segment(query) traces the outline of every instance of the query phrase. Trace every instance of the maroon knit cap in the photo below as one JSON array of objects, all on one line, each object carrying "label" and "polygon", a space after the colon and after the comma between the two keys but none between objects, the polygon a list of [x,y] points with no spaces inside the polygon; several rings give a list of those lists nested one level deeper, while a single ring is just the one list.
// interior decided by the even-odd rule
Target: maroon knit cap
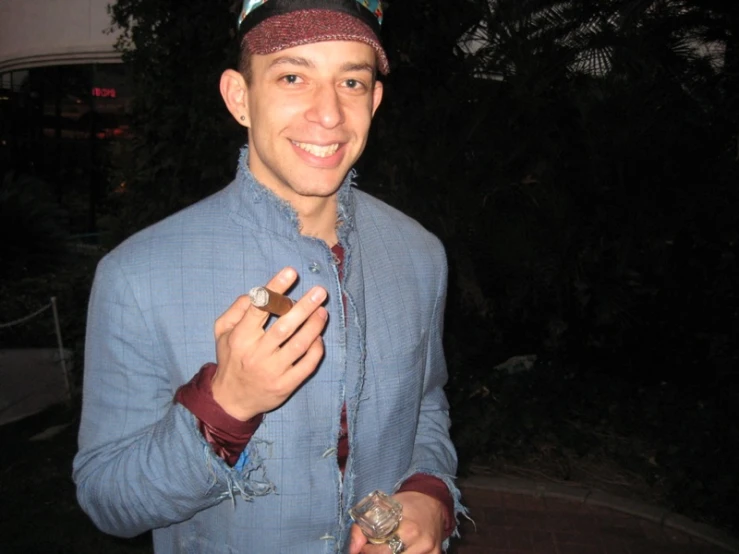
[{"label": "maroon knit cap", "polygon": [[356,41],[364,43],[373,48],[376,53],[379,71],[383,74],[389,73],[389,63],[379,38],[379,24],[372,14],[355,0],[305,0],[297,2],[293,0],[267,0],[246,17],[241,25],[242,45],[250,54],[265,55],[289,48],[306,44],[328,41]]}]

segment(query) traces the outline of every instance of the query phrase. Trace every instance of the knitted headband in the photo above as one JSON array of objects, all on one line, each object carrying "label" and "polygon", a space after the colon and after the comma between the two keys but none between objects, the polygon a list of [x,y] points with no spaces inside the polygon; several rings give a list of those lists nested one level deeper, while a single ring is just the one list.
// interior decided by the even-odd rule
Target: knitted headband
[{"label": "knitted headband", "polygon": [[358,41],[369,45],[376,51],[379,71],[384,74],[389,73],[389,63],[379,38],[383,14],[381,0],[244,0],[243,8],[239,18],[239,34],[241,42],[250,54],[264,55],[300,45],[325,41]]}]

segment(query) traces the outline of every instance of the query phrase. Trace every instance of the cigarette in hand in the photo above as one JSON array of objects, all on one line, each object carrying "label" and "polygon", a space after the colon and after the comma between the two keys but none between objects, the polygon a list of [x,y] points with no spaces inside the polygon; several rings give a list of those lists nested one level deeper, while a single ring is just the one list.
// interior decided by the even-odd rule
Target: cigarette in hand
[{"label": "cigarette in hand", "polygon": [[266,312],[279,316],[286,314],[294,305],[294,301],[288,297],[264,287],[253,287],[248,294],[252,306]]}]

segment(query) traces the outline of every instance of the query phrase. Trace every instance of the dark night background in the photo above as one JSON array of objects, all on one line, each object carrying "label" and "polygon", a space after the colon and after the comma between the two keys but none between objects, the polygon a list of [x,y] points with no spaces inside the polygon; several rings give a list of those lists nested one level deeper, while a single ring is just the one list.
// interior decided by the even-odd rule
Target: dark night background
[{"label": "dark night background", "polygon": [[[360,163],[361,187],[418,219],[444,241],[451,265],[446,330],[454,438],[459,449],[462,473],[483,471],[589,484],[642,498],[738,535],[739,531],[739,370],[737,272],[739,152],[739,3],[714,0],[393,0],[387,9],[384,33],[392,68],[367,150]],[[133,232],[229,183],[243,132],[222,106],[217,85],[221,71],[235,63],[234,16],[240,1],[117,0],[111,14],[124,28],[125,65],[107,75],[127,96],[124,115],[109,123],[89,95],[96,76],[74,67],[33,73],[0,103],[0,234],[0,323],[22,317],[57,295],[66,344],[76,352],[76,385],[81,380],[85,309],[94,267],[100,256]],[[0,532],[13,552],[99,552],[147,552],[146,540],[121,541],[98,534],[76,506],[70,477],[78,399],[74,404],[1,429]],[[43,116],[44,91],[61,82],[92,107],[90,118],[64,130]],[[0,348],[54,346],[54,328],[49,321],[0,330]],[[26,443],[27,436],[49,425],[72,421],[64,432],[46,443]],[[49,536],[34,534],[33,520],[53,513],[59,522]]]}]

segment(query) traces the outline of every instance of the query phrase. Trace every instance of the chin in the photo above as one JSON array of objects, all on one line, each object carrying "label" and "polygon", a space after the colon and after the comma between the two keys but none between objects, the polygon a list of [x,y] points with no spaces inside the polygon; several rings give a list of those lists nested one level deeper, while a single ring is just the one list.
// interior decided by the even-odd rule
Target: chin
[{"label": "chin", "polygon": [[317,180],[308,176],[300,180],[298,185],[291,187],[294,191],[303,196],[326,197],[332,196],[338,191],[342,184],[346,173],[339,178]]},{"label": "chin", "polygon": [[327,198],[332,196],[337,193],[341,185],[341,181],[340,183],[329,185],[319,185],[304,187],[297,187],[293,189],[302,196],[308,197]]}]

